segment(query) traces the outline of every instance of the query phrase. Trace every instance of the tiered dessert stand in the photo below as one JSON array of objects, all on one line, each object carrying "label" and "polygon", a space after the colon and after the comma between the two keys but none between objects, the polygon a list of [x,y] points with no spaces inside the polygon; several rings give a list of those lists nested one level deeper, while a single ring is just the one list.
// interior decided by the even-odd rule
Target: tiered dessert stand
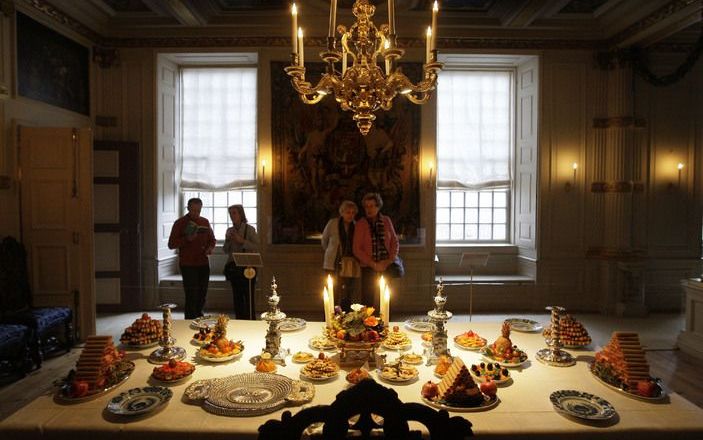
[{"label": "tiered dessert stand", "polygon": [[575,358],[569,353],[562,350],[563,345],[561,341],[560,328],[560,318],[565,312],[565,308],[558,306],[549,306],[545,308],[551,311],[551,337],[544,339],[549,347],[541,349],[537,352],[536,356],[538,360],[548,365],[560,367],[566,367],[574,365],[576,362]]},{"label": "tiered dessert stand", "polygon": [[[265,348],[263,351],[269,353],[273,362],[280,365],[285,366],[285,357],[289,354],[289,350],[281,348],[281,331],[279,327],[280,323],[286,318],[286,314],[280,311],[278,305],[280,298],[277,292],[277,285],[274,276],[271,283],[271,294],[268,298],[267,302],[269,307],[267,312],[262,313],[261,318],[269,324],[265,338]],[[256,364],[259,360],[261,356],[255,356],[250,359],[251,364]]]},{"label": "tiered dessert stand", "polygon": [[436,287],[436,294],[434,298],[435,308],[427,313],[428,317],[435,327],[432,337],[432,345],[431,349],[426,350],[427,366],[437,364],[438,360],[440,356],[451,356],[447,344],[448,337],[445,325],[448,320],[452,318],[452,313],[445,310],[447,298],[443,291],[444,287],[441,278]]}]

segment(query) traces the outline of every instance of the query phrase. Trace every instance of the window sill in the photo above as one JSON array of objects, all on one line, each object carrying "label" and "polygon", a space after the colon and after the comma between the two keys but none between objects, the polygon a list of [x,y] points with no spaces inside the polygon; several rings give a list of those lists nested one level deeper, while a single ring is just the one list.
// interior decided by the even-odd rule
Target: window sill
[{"label": "window sill", "polygon": [[518,246],[510,243],[456,243],[458,244],[450,243],[436,244],[436,252],[438,256],[461,253],[462,252],[487,251],[492,254],[518,254]]}]

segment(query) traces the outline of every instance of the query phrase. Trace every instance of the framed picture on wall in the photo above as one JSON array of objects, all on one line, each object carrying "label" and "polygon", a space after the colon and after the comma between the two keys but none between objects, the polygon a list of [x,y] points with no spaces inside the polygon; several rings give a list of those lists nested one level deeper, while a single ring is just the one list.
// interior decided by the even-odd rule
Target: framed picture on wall
[{"label": "framed picture on wall", "polygon": [[[366,136],[361,135],[350,112],[343,112],[330,94],[316,105],[307,105],[300,100],[284,70],[288,63],[271,62],[271,70],[273,175],[272,180],[272,244],[319,243],[322,231],[328,220],[339,215],[338,208],[343,200],[352,200],[358,205],[367,192],[379,192],[384,202],[381,212],[390,217],[402,244],[416,244],[420,242],[419,173],[418,165],[420,130],[420,108],[401,96],[396,97],[392,110],[377,112],[373,128]],[[315,84],[324,70],[324,63],[306,63],[306,76]],[[404,73],[415,82],[421,74],[421,65],[413,63],[402,64]]]},{"label": "framed picture on wall", "polygon": [[90,107],[89,49],[23,14],[17,12],[17,86],[19,95],[89,116]]}]

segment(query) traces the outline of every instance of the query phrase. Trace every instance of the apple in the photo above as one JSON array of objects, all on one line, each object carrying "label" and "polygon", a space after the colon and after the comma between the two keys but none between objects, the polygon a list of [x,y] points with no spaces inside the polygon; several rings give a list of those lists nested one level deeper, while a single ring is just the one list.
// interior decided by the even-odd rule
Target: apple
[{"label": "apple", "polygon": [[652,397],[656,394],[657,390],[656,384],[652,381],[648,380],[644,380],[637,383],[637,393],[642,396],[647,397]]},{"label": "apple", "polygon": [[89,384],[85,381],[77,380],[71,383],[71,396],[75,398],[84,396],[88,393],[89,389]]},{"label": "apple", "polygon": [[430,381],[428,381],[428,382],[424,384],[421,390],[421,395],[426,398],[428,399],[432,399],[436,397],[439,393],[438,385]]},{"label": "apple", "polygon": [[487,379],[484,383],[480,384],[480,388],[481,392],[491,398],[495,397],[497,393],[497,386],[495,382],[487,377],[486,379]]}]

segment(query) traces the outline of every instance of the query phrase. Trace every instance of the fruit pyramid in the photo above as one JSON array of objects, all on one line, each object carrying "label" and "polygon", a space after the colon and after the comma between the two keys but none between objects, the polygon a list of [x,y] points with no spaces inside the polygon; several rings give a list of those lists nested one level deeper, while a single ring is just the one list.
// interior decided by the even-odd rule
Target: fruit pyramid
[{"label": "fruit pyramid", "polygon": [[[591,338],[582,323],[576,320],[570,314],[566,314],[560,317],[559,326],[560,324],[560,339],[563,344],[567,346],[585,346],[591,343]],[[544,330],[543,335],[548,338],[551,338],[551,326],[549,326]]]},{"label": "fruit pyramid", "polygon": [[162,324],[160,320],[153,319],[145,312],[142,316],[134,321],[131,326],[126,328],[120,338],[121,343],[129,345],[146,345],[158,341],[162,332]]},{"label": "fruit pyramid", "polygon": [[113,344],[112,336],[88,336],[86,340],[85,346],[77,362],[75,373],[74,380],[87,382],[91,391],[96,390],[100,390],[110,385],[116,380],[115,375],[117,368],[124,356],[124,352],[117,350]]},{"label": "fruit pyramid", "polygon": [[439,394],[439,398],[450,405],[464,407],[475,407],[480,405],[486,400],[471,376],[469,371],[464,363],[459,357],[455,357],[453,362],[444,376],[442,380],[438,385]]},{"label": "fruit pyramid", "polygon": [[614,332],[608,344],[600,351],[596,353],[594,363],[592,367],[594,373],[607,382],[617,386],[621,386],[625,389],[635,390],[639,381],[650,381],[649,367],[637,333],[627,332]]}]

